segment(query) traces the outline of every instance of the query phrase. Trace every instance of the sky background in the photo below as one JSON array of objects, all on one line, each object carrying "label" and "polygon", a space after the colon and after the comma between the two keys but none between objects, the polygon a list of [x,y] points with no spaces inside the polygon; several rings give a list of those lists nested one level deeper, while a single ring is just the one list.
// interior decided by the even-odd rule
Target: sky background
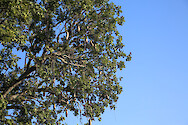
[{"label": "sky background", "polygon": [[117,74],[125,77],[121,83],[124,90],[117,103],[117,108],[115,111],[111,110],[107,110],[102,116],[102,122],[93,122],[93,125],[188,125],[188,52],[188,0],[116,0],[118,1],[112,0],[116,5],[121,5],[126,22],[125,22],[123,27],[117,27],[122,35],[125,46],[125,52],[127,53],[132,52],[132,62],[126,62],[126,69],[125,69]]}]

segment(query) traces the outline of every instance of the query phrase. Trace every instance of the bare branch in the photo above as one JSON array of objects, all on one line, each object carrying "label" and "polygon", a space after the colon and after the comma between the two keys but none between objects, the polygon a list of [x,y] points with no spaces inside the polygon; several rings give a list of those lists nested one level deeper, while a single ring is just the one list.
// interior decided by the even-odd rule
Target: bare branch
[{"label": "bare branch", "polygon": [[69,63],[63,59],[64,58],[59,57],[60,60],[65,63],[68,64],[75,66],[82,67],[86,67],[83,65],[77,64]]},{"label": "bare branch", "polygon": [[28,70],[31,63],[32,58],[31,60],[30,58],[27,65],[27,69],[25,70]]},{"label": "bare branch", "polygon": [[24,91],[24,92],[14,95],[13,94],[10,98],[10,100],[12,100],[18,97],[18,96],[22,96],[22,95],[26,94],[27,91]]},{"label": "bare branch", "polygon": [[[54,52],[55,55],[58,56],[58,57],[63,63],[68,64],[75,66],[81,67],[85,67],[85,65],[77,64],[68,62],[63,58],[67,57],[67,58],[75,60],[75,59],[79,59],[81,57],[75,58],[71,58],[71,57],[67,55],[63,55],[59,52]],[[61,56],[61,57],[60,58],[60,56]]]}]

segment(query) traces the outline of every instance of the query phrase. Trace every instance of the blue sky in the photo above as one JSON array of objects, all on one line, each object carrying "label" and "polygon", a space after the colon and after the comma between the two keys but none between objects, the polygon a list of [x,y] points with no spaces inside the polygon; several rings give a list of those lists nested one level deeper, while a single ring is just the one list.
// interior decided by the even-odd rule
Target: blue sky
[{"label": "blue sky", "polygon": [[188,0],[121,0],[117,1],[113,0],[114,3],[122,6],[123,14],[126,21],[123,27],[119,27],[119,30],[123,37],[124,44],[126,45],[125,50],[127,53],[131,51],[133,56],[132,61],[126,63],[126,69],[117,73],[123,75],[124,79],[121,83],[124,89],[117,104],[117,108],[115,111],[111,110],[107,110],[102,117],[102,122],[93,122],[93,125],[188,125],[188,52]]}]

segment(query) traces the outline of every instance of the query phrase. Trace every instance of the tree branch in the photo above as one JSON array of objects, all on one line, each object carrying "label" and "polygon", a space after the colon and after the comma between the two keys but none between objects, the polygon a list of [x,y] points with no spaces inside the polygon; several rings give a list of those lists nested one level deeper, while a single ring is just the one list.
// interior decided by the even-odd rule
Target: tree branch
[{"label": "tree branch", "polygon": [[6,19],[5,19],[1,21],[0,24],[3,24],[5,20],[8,20]]},{"label": "tree branch", "polygon": [[82,67],[86,67],[83,65],[77,64],[69,63],[62,58],[60,56],[60,60],[65,63],[68,64],[75,66]]},{"label": "tree branch", "polygon": [[21,83],[23,82],[23,81],[27,76],[27,75],[36,70],[36,67],[34,66],[33,65],[30,69],[26,70],[27,71],[23,73],[18,79],[17,81],[16,79],[16,81],[3,95],[3,97],[6,98],[7,94],[10,92],[17,86]]},{"label": "tree branch", "polygon": [[26,70],[28,70],[31,63],[31,60],[33,59],[29,59]]},{"label": "tree branch", "polygon": [[[75,60],[80,58],[81,57],[75,58],[71,58],[70,56],[66,55],[62,55],[60,54],[62,53],[55,52],[54,54],[59,57],[60,60],[65,63],[68,64],[75,66],[81,67],[85,67],[85,65],[78,64],[70,63],[66,61],[65,60],[63,57],[66,57],[70,59],[71,59]],[[59,56],[63,56],[61,57]]]},{"label": "tree branch", "polygon": [[10,100],[12,100],[18,97],[19,96],[25,95],[24,94],[28,91],[24,91],[24,92],[14,95],[13,94],[10,98]]}]

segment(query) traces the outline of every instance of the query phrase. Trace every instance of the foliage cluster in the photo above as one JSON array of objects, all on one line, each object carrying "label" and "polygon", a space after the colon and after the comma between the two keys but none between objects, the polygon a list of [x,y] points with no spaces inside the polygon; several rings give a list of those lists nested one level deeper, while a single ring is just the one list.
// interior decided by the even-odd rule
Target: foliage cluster
[{"label": "foliage cluster", "polygon": [[[115,109],[115,103],[118,99],[118,95],[122,92],[122,87],[119,85],[120,79],[116,77],[116,73],[117,69],[122,70],[125,66],[123,61],[119,61],[119,58],[131,59],[130,55],[127,56],[122,50],[123,46],[122,37],[117,30],[117,24],[122,25],[124,21],[124,17],[120,15],[121,11],[121,7],[115,5],[107,0],[22,0],[1,0],[0,3],[0,123],[7,124],[30,124],[34,123],[41,124],[60,124],[66,117],[69,111],[73,111],[75,116],[85,117],[89,118],[89,123],[96,118],[100,120],[101,113],[103,113],[106,107],[110,106],[111,109]],[[21,61],[26,63],[18,63]]]}]

